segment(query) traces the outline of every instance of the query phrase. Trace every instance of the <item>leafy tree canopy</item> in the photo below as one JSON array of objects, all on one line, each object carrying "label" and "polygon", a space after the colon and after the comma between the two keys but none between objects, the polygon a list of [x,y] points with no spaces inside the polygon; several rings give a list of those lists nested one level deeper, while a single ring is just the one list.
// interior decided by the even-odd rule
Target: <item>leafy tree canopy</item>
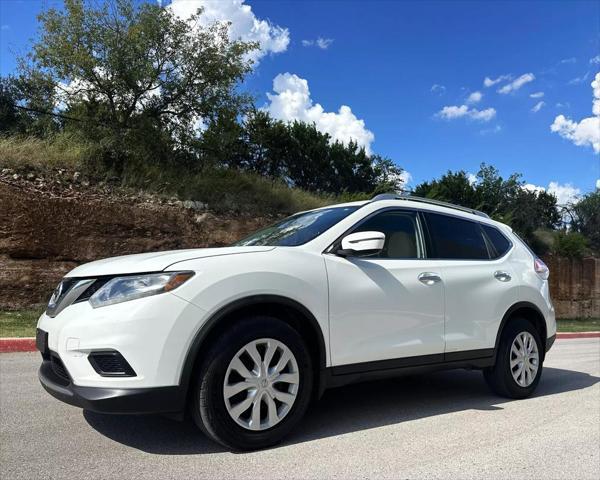
[{"label": "leafy tree canopy", "polygon": [[573,218],[571,225],[573,231],[583,234],[589,241],[589,245],[597,251],[600,251],[600,191],[598,188],[595,192],[585,195],[581,200],[570,207]]},{"label": "leafy tree canopy", "polygon": [[495,167],[482,164],[474,182],[470,180],[466,172],[462,171],[456,172],[449,171],[439,179],[421,183],[414,190],[416,195],[442,200],[483,211],[493,218],[511,225],[517,232],[535,247],[536,239],[533,234],[539,228],[557,228],[560,223],[560,216],[557,210],[555,196],[544,191],[532,191],[524,188],[525,183],[521,178],[521,174],[512,174],[506,179],[501,176]]},{"label": "leafy tree canopy", "polygon": [[236,86],[251,69],[251,63],[245,59],[248,52],[259,47],[255,44],[229,40],[227,24],[217,23],[204,27],[198,21],[201,10],[188,21],[180,20],[168,9],[162,8],[156,3],[134,3],[130,0],[116,0],[102,3],[80,0],[65,0],[64,10],[50,9],[40,15],[40,36],[27,58],[22,60],[20,81],[34,83],[24,88],[28,93],[28,103],[33,103],[33,91],[46,91],[47,100],[67,116],[79,119],[86,134],[106,142],[108,138],[122,147],[133,144],[140,137],[150,137],[157,131],[173,139],[175,148],[186,149],[197,135],[198,121],[212,118],[223,109],[239,110],[250,99],[236,91]]}]

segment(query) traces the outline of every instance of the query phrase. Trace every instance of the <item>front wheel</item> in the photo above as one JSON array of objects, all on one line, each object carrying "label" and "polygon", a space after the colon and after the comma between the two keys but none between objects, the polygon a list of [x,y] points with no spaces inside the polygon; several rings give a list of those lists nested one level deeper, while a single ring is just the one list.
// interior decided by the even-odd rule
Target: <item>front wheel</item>
[{"label": "front wheel", "polygon": [[497,394],[505,397],[518,399],[530,396],[538,385],[542,372],[542,364],[544,355],[542,342],[539,333],[532,323],[523,318],[516,318],[510,322],[503,331],[497,353],[496,362],[494,366],[484,370],[484,376],[491,389]]},{"label": "front wheel", "polygon": [[311,359],[302,337],[286,323],[271,317],[250,317],[242,320],[220,337],[205,357],[200,370],[194,393],[193,414],[195,421],[208,436],[225,446],[237,450],[250,450],[268,447],[281,441],[299,421],[307,409],[311,396],[313,380]]}]

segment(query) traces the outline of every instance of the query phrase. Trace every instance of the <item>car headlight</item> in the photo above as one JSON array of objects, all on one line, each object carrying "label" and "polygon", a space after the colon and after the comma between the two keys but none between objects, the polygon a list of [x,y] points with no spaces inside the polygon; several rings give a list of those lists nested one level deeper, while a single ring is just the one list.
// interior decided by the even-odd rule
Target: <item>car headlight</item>
[{"label": "car headlight", "polygon": [[191,278],[195,272],[184,271],[186,272],[168,272],[153,274],[145,274],[130,276],[116,277],[110,280],[91,296],[89,301],[93,308],[105,306],[163,293],[174,290]]}]

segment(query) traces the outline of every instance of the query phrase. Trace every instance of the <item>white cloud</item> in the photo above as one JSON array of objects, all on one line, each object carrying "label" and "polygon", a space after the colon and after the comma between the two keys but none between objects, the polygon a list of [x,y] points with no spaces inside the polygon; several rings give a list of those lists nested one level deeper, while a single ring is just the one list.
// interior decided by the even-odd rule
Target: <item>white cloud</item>
[{"label": "white cloud", "polygon": [[515,91],[519,89],[524,85],[536,79],[534,73],[527,73],[522,75],[508,84],[499,89],[497,93],[507,94]]},{"label": "white cloud", "polygon": [[302,40],[302,42],[301,42],[304,47],[308,47],[315,46],[323,50],[328,49],[331,44],[332,44],[334,40],[329,38],[325,38],[319,37],[315,40]]},{"label": "white cloud", "polygon": [[568,102],[563,103],[559,102],[558,101],[555,105],[556,108],[570,108],[570,103]]},{"label": "white cloud", "polygon": [[489,108],[482,110],[478,110],[474,108],[470,108],[466,105],[459,106],[445,106],[435,115],[443,119],[450,120],[465,117],[473,120],[485,122],[489,121],[495,117],[497,111],[493,108]]},{"label": "white cloud", "polygon": [[412,181],[412,174],[409,172],[405,170],[404,169],[400,175],[401,180],[403,183],[403,185],[406,185]]},{"label": "white cloud", "polygon": [[576,63],[577,61],[576,57],[569,57],[571,58],[567,58],[560,60],[561,65],[562,64],[569,64]]},{"label": "white cloud", "polygon": [[568,183],[561,186],[558,182],[550,182],[547,190],[549,194],[550,193],[555,195],[557,199],[557,203],[560,205],[564,205],[575,201],[581,193],[580,189],[575,187]]},{"label": "white cloud", "polygon": [[446,87],[443,85],[438,84],[434,84],[431,88],[430,91],[439,95],[443,95],[446,91]]},{"label": "white cloud", "polygon": [[527,184],[523,185],[524,189],[529,191],[538,193],[543,192],[547,192],[554,195],[557,199],[557,205],[563,205],[575,202],[581,194],[581,190],[569,183],[561,184],[555,181],[551,181],[547,188],[532,184]]},{"label": "white cloud", "polygon": [[541,92],[536,92],[529,95],[531,99],[532,98],[540,98],[544,97],[544,92],[539,91]]},{"label": "white cloud", "polygon": [[600,64],[600,55],[597,55],[589,60],[589,63],[592,64]]},{"label": "white cloud", "polygon": [[506,80],[511,80],[512,76],[508,74],[504,75],[501,75],[495,79],[491,79],[490,77],[485,77],[483,83],[485,87],[490,87],[496,84]]},{"label": "white cloud", "polygon": [[268,53],[278,53],[286,51],[290,41],[288,29],[272,24],[267,20],[257,18],[253,12],[251,6],[244,3],[245,0],[173,0],[168,6],[178,17],[186,19],[195,14],[198,8],[204,8],[203,13],[200,18],[200,25],[207,25],[217,22],[231,22],[230,29],[230,39],[251,42],[258,42],[260,49],[254,51],[249,54],[250,59],[257,62]]},{"label": "white cloud", "polygon": [[9,30],[10,29],[10,25],[6,24],[2,24],[0,28],[0,30],[5,31]]},{"label": "white cloud", "polygon": [[322,49],[326,49],[333,43],[333,39],[319,37],[316,42],[317,46]]},{"label": "white cloud", "polygon": [[467,104],[474,104],[480,102],[483,96],[483,95],[480,91],[476,91],[471,93],[468,97],[466,101]]},{"label": "white cloud", "polygon": [[333,139],[345,143],[353,140],[360,146],[364,147],[369,155],[371,151],[371,144],[374,140],[374,134],[366,128],[363,120],[356,117],[349,106],[341,105],[338,112],[326,112],[320,104],[314,104],[311,98],[307,80],[301,78],[294,74],[284,73],[276,76],[273,81],[273,89],[276,94],[266,93],[270,102],[265,108],[274,118],[286,121],[298,120],[314,124],[319,131],[329,134]]},{"label": "white cloud", "polygon": [[468,174],[467,172],[467,178],[470,185],[473,185],[477,183],[477,176],[474,174],[469,172]]},{"label": "white cloud", "polygon": [[544,107],[545,103],[544,101],[540,101],[533,107],[532,107],[531,111],[535,113],[539,112],[541,109],[542,108]]},{"label": "white cloud", "polygon": [[546,191],[547,190],[543,187],[528,183],[522,186],[523,189],[528,191],[530,192],[534,192],[538,193]]},{"label": "white cloud", "polygon": [[597,179],[596,182],[596,189],[600,189],[600,179]]},{"label": "white cloud", "polygon": [[568,81],[568,85],[575,85],[580,84],[586,82],[589,77],[590,73],[589,71],[583,75],[579,77],[576,77]]},{"label": "white cloud", "polygon": [[596,74],[595,79],[591,84],[593,91],[592,114],[594,116],[585,118],[578,122],[572,120],[562,115],[558,115],[550,127],[551,131],[557,133],[561,136],[571,141],[578,146],[591,146],[596,153],[600,153],[600,72]]},{"label": "white cloud", "polygon": [[482,135],[494,134],[499,133],[502,129],[502,127],[501,126],[497,124],[492,128],[483,129],[478,132]]}]

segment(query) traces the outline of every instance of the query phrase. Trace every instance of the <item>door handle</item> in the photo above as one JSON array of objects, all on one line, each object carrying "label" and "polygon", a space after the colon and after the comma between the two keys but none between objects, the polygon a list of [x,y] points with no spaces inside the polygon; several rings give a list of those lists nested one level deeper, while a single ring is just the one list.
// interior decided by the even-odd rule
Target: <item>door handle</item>
[{"label": "door handle", "polygon": [[430,286],[435,284],[436,283],[441,282],[441,278],[440,277],[437,273],[429,272],[422,272],[418,277],[419,281],[426,285]]},{"label": "door handle", "polygon": [[507,282],[511,280],[511,276],[508,272],[502,271],[497,271],[494,273],[494,277],[498,280],[502,282]]}]

